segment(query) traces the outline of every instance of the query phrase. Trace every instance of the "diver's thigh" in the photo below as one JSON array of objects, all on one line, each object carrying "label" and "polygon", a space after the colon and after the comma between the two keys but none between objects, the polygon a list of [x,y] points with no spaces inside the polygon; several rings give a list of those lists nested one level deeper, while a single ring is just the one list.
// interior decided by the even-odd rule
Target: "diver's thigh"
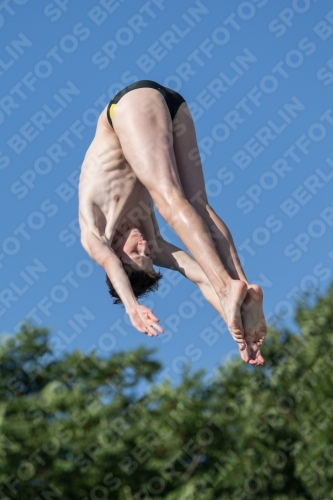
[{"label": "diver's thigh", "polygon": [[197,141],[194,123],[188,107],[186,103],[182,103],[178,110],[174,120],[173,144],[178,172],[182,187],[186,197],[193,205],[197,209],[205,207],[208,203],[202,166]]},{"label": "diver's thigh", "polygon": [[173,129],[169,111],[163,97],[158,90],[149,88],[140,88],[127,93],[115,106],[112,119],[114,129],[119,139],[125,157],[140,181],[144,184],[152,195],[158,193],[167,194],[171,189],[181,192],[182,188],[177,168],[173,145]]}]

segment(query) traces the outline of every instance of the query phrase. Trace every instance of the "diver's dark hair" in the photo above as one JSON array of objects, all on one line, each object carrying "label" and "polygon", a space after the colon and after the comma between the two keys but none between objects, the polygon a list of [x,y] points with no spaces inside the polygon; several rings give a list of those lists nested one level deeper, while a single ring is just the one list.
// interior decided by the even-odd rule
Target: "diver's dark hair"
[{"label": "diver's dark hair", "polygon": [[[123,267],[129,279],[134,294],[137,298],[142,297],[146,297],[149,293],[158,289],[160,279],[162,278],[162,274],[152,269],[148,271],[135,271],[128,265],[123,263]],[[106,282],[110,296],[116,299],[112,302],[115,304],[123,304],[120,298],[112,284],[109,278],[106,273]]]}]

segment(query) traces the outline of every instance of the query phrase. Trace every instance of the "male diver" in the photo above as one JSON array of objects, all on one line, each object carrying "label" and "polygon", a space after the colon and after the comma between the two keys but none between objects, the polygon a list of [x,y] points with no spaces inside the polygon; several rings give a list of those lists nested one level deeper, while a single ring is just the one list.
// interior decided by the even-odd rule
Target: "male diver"
[{"label": "male diver", "polygon": [[[84,158],[79,183],[79,218],[82,245],[89,255],[105,270],[110,294],[115,298],[114,303],[122,303],[134,327],[150,336],[163,332],[158,319],[149,308],[138,303],[138,298],[157,288],[161,274],[155,271],[153,265],[178,271],[198,286],[206,299],[219,313],[225,321],[232,336],[238,344],[241,357],[245,362],[261,366],[264,362],[260,349],[267,332],[262,306],[263,296],[260,287],[247,281],[241,265],[229,230],[208,202],[193,120],[185,99],[178,93],[151,80],[142,80],[131,84],[116,94],[99,117],[95,136]],[[164,220],[176,233],[192,256],[163,238],[156,220],[153,203]]]}]

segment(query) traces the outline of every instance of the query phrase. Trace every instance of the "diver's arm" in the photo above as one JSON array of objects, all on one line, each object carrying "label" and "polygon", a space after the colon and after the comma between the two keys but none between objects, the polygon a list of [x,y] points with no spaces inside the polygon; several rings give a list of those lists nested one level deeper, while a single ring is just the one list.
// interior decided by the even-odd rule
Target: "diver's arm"
[{"label": "diver's arm", "polygon": [[120,260],[112,249],[96,235],[92,232],[86,232],[81,238],[81,242],[83,247],[91,258],[97,262],[105,271],[122,302],[133,326],[139,331],[150,336],[157,336],[157,331],[163,333],[163,328],[156,323],[160,322],[151,309],[138,303],[137,299],[133,292],[130,282]]},{"label": "diver's arm", "polygon": [[91,258],[97,262],[105,271],[125,307],[126,311],[130,308],[136,306],[138,302],[134,294],[127,275],[123,268],[122,263],[113,250],[108,244],[104,242],[96,235],[90,231],[81,238],[81,244]]}]

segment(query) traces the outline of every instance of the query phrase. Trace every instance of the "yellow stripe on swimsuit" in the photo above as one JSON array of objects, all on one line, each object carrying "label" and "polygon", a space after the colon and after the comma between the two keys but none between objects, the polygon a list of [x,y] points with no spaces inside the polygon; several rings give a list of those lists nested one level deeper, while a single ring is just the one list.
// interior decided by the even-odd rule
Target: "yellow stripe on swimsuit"
[{"label": "yellow stripe on swimsuit", "polygon": [[109,109],[109,115],[111,120],[112,120],[112,116],[113,110],[116,105],[117,104],[112,104]]}]

